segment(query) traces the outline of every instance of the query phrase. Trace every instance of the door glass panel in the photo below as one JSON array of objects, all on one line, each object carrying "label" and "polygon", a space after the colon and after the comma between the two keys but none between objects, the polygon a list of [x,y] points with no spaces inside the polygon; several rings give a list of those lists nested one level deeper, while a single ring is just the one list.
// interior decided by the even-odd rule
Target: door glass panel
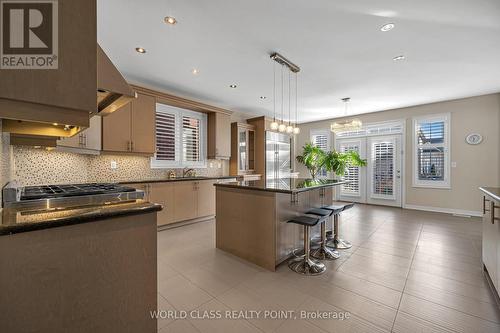
[{"label": "door glass panel", "polygon": [[393,196],[394,190],[394,143],[390,141],[384,142],[376,142],[372,144],[371,151],[372,173],[372,194],[383,196]]},{"label": "door glass panel", "polygon": [[[341,188],[341,193],[343,194],[360,196],[360,168],[355,166],[348,166],[344,176],[343,175],[342,180],[350,182],[347,184],[343,184]],[[353,151],[360,152],[360,148],[359,143],[345,143],[340,146],[340,151],[344,153],[346,152]]]},{"label": "door glass panel", "polygon": [[254,170],[255,168],[255,135],[254,131],[250,130],[249,132],[248,130],[248,162],[249,170]]},{"label": "door glass panel", "polygon": [[239,159],[239,166],[240,170],[246,170],[247,159],[246,152],[246,131],[239,131],[238,135],[239,139],[238,139]]}]

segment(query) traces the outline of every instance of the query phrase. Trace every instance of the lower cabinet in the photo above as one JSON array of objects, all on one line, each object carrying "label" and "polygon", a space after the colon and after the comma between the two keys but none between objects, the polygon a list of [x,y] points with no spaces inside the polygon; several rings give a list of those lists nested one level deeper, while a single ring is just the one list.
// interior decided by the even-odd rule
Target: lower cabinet
[{"label": "lower cabinet", "polygon": [[166,225],[172,223],[215,215],[215,181],[211,180],[201,180],[199,181],[184,181],[125,184],[145,192],[145,199],[151,202],[157,203],[162,205],[164,209],[157,214],[157,222],[158,226]]},{"label": "lower cabinet", "polygon": [[499,294],[500,290],[500,221],[498,218],[500,215],[500,202],[495,200],[491,197],[483,197],[483,217],[482,226],[483,230],[482,237],[482,261],[488,272],[491,281]]}]

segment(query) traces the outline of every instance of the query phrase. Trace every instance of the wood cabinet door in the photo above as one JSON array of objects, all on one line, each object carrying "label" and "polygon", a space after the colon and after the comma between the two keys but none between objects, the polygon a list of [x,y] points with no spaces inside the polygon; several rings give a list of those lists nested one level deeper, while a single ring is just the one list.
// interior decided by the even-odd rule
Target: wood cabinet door
[{"label": "wood cabinet door", "polygon": [[214,181],[206,180],[198,182],[197,190],[197,194],[198,212],[197,216],[200,217],[215,215],[216,194],[215,191]]},{"label": "wood cabinet door", "polygon": [[138,97],[132,102],[131,132],[132,149],[134,152],[143,153],[154,154],[155,150],[155,117],[156,99],[152,96],[138,93]]},{"label": "wood cabinet door", "polygon": [[90,127],[84,131],[85,140],[84,141],[86,149],[98,150],[102,150],[102,142],[101,138],[102,134],[102,126],[101,128],[102,118],[99,116],[95,116],[90,119]]},{"label": "wood cabinet door", "polygon": [[488,211],[484,212],[483,217],[482,225],[483,229],[482,250],[482,254],[483,264],[485,265],[491,279],[497,289],[498,289],[497,266],[497,246],[498,221],[491,223],[491,209],[490,202],[486,201],[486,208]]},{"label": "wood cabinet door", "polygon": [[62,138],[59,140],[57,140],[57,147],[61,147],[82,148],[82,135],[84,131],[82,132],[77,134],[71,137]]},{"label": "wood cabinet door", "polygon": [[153,203],[157,203],[163,206],[162,210],[158,212],[157,217],[157,225],[160,226],[168,224],[174,222],[174,183],[167,183],[152,183],[150,186],[150,196],[149,201]]},{"label": "wood cabinet door", "polygon": [[191,181],[179,181],[174,183],[174,222],[181,221],[197,218],[197,195],[196,186],[195,182]]},{"label": "wood cabinet door", "polygon": [[102,118],[102,146],[104,151],[128,152],[130,148],[131,128],[131,103],[128,103],[116,111]]},{"label": "wood cabinet door", "polygon": [[225,114],[217,114],[216,131],[216,157],[229,158],[231,155],[231,125],[230,116]]}]

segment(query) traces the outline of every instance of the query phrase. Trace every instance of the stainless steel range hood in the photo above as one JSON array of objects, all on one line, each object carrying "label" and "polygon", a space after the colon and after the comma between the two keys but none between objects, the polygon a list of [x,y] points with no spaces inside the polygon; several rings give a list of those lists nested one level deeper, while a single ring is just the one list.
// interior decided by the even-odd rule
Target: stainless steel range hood
[{"label": "stainless steel range hood", "polygon": [[136,98],[136,94],[110,60],[98,44],[97,53],[97,105],[98,107],[97,114],[104,116],[117,110],[131,101]]}]

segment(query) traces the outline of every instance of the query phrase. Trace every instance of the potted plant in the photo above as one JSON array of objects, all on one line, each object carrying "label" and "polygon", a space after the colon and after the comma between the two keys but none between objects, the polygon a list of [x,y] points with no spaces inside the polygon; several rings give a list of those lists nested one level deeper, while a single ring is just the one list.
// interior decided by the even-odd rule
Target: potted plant
[{"label": "potted plant", "polygon": [[296,159],[299,163],[304,164],[309,171],[313,179],[316,179],[318,172],[323,169],[334,173],[339,176],[343,176],[348,166],[366,166],[366,161],[359,156],[358,152],[352,151],[344,153],[333,150],[333,151],[326,152],[311,143],[306,143],[303,147],[303,151],[301,155],[297,156]]}]

